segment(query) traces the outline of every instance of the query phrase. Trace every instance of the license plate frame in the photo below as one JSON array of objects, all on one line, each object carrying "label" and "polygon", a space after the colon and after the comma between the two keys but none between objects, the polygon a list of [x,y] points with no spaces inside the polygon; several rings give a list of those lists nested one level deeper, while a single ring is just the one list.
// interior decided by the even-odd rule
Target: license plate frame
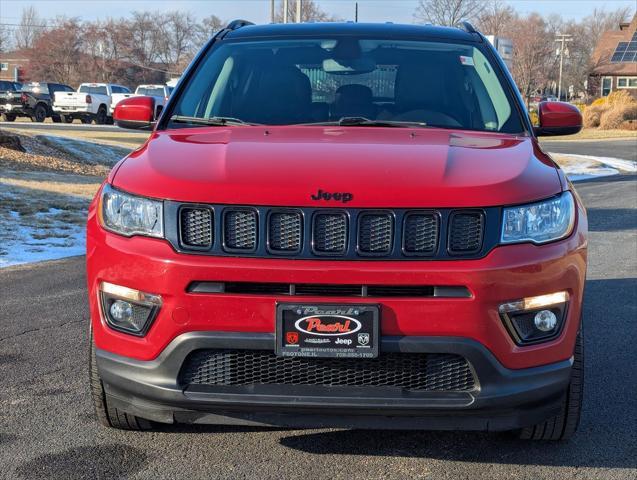
[{"label": "license plate frame", "polygon": [[363,304],[291,303],[286,302],[276,304],[275,354],[279,356],[290,357],[331,358],[375,358],[379,355],[380,333],[380,306],[375,304]]}]

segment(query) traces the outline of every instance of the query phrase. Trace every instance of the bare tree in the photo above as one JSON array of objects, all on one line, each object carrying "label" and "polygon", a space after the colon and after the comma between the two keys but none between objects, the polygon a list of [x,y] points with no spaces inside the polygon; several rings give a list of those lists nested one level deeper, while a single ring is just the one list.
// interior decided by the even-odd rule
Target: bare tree
[{"label": "bare tree", "polygon": [[414,19],[420,23],[430,23],[435,25],[454,26],[463,20],[472,21],[476,21],[484,10],[487,4],[487,0],[419,0],[418,6],[414,14]]},{"label": "bare tree", "polygon": [[224,24],[220,18],[214,15],[212,15],[201,20],[199,24],[194,33],[194,42],[197,49],[202,47],[213,35],[223,28]]},{"label": "bare tree", "polygon": [[547,82],[550,68],[554,61],[554,36],[549,32],[547,24],[539,15],[534,13],[525,18],[519,18],[512,21],[506,35],[513,41],[513,61],[512,74],[523,97],[528,104],[532,95],[545,86]]},{"label": "bare tree", "polygon": [[518,16],[514,9],[509,5],[504,4],[502,0],[491,0],[481,13],[476,17],[476,25],[484,34],[489,35],[501,36],[504,35],[513,20],[517,18]]},{"label": "bare tree", "polygon": [[[308,22],[313,21],[320,22],[338,21],[339,19],[323,11],[314,0],[302,0],[301,7],[301,22]],[[288,0],[288,16],[287,21],[291,23],[296,21],[296,0]],[[282,23],[284,18],[284,8],[283,1],[280,1],[275,14],[275,23]]]},{"label": "bare tree", "polygon": [[4,52],[9,50],[10,46],[10,38],[9,29],[4,26],[5,25],[0,25],[0,53]]},{"label": "bare tree", "polygon": [[33,78],[39,78],[71,84],[75,84],[84,81],[84,72],[81,66],[82,27],[78,19],[58,18],[52,28],[38,36],[34,43],[31,53],[30,72]]},{"label": "bare tree", "polygon": [[33,6],[23,8],[19,25],[15,31],[15,37],[16,47],[19,49],[28,49],[33,47],[34,43],[41,34],[43,33],[46,26],[46,21],[40,17],[37,11]]}]

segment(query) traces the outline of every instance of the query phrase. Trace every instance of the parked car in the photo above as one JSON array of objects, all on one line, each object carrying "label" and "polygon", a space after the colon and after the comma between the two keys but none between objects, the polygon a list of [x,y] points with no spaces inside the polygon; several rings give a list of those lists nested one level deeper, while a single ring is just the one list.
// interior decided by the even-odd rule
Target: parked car
[{"label": "parked car", "polygon": [[4,121],[15,121],[15,116],[9,114],[8,118],[5,114],[5,105],[7,102],[7,100],[12,100],[14,96],[21,88],[21,84],[17,82],[8,81],[0,80],[0,117]]},{"label": "parked car", "polygon": [[156,118],[158,118],[172,92],[173,88],[166,85],[160,85],[139,85],[136,89],[134,93],[120,94],[113,94],[112,99],[112,109],[114,109],[119,102],[127,98],[130,98],[136,96],[148,96],[153,98],[155,103],[155,112]]},{"label": "parked car", "polygon": [[[539,127],[533,127],[504,63],[490,43],[468,24],[462,29],[418,25],[323,23],[255,26],[237,20],[208,42],[187,71],[147,142],[115,166],[90,206],[87,230],[87,271],[91,324],[90,383],[97,417],[104,425],[125,429],[150,429],[154,422],[233,423],[270,426],[422,429],[518,430],[522,439],[566,439],[576,431],[581,410],[583,366],[581,316],[587,257],[587,216],[580,199],[564,173],[542,149],[538,136],[577,133],[583,118],[573,105],[547,101],[539,106]],[[116,107],[115,120],[122,127],[151,129],[156,112],[153,97],[126,98]]]},{"label": "parked car", "polygon": [[98,124],[104,124],[112,122],[112,96],[115,94],[127,94],[131,92],[127,87],[115,84],[97,83],[82,83],[76,92],[60,92],[55,97],[53,108],[63,121],[69,123],[78,118],[84,123],[90,123],[94,121]]},{"label": "parked car", "polygon": [[24,116],[29,117],[35,122],[43,122],[48,117],[52,117],[53,122],[60,122],[60,117],[52,111],[52,103],[53,97],[56,92],[72,92],[73,88],[67,85],[49,82],[30,82],[21,85],[20,90],[11,91],[4,95],[0,96],[0,103],[5,102],[1,108],[7,121],[14,121],[16,117]]}]

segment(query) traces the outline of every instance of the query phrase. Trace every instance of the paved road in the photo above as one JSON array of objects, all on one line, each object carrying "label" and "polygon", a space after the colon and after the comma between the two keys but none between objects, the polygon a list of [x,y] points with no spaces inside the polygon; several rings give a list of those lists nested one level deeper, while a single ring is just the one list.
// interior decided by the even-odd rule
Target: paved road
[{"label": "paved road", "polygon": [[637,138],[631,139],[595,140],[577,140],[573,141],[551,140],[540,140],[544,150],[553,153],[578,154],[605,157],[611,157],[630,160],[637,161]]},{"label": "paved road", "polygon": [[585,311],[586,353],[585,403],[581,428],[574,440],[563,444],[532,444],[510,439],[506,434],[316,430],[286,430],[222,427],[170,427],[154,433],[125,433],[97,426],[91,408],[86,376],[87,336],[88,330],[83,257],[0,270],[0,477],[62,479],[85,478],[240,478],[279,479],[283,478],[404,479],[424,478],[511,479],[637,479],[637,371],[635,367],[635,340],[637,336],[637,176],[590,181],[577,185],[589,210],[591,228],[589,276]]},{"label": "paved road", "polygon": [[90,125],[74,123],[71,124],[55,123],[23,122],[0,122],[0,129],[46,130],[53,131],[88,131],[111,132],[119,132],[126,131],[116,126],[110,125]]}]

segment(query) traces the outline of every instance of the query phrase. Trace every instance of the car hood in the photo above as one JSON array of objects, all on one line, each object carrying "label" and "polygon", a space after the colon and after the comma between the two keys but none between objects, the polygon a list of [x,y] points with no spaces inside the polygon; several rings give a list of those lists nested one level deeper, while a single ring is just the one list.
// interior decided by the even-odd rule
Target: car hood
[{"label": "car hood", "polygon": [[123,162],[112,179],[114,187],[137,194],[151,197],[191,202],[283,206],[343,206],[343,198],[315,200],[319,191],[352,194],[346,206],[371,208],[392,207],[400,208],[494,206],[527,202],[551,196],[562,191],[555,164],[541,152],[532,138],[492,133],[423,129],[307,126],[285,127],[241,127],[198,128],[156,132]]}]

